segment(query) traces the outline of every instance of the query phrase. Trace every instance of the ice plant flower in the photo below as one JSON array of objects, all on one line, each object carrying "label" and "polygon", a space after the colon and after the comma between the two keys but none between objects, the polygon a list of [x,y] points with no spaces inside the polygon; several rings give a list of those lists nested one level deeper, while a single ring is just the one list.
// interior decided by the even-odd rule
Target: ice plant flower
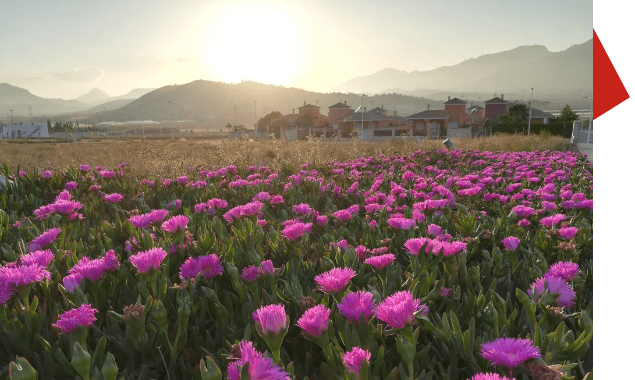
[{"label": "ice plant flower", "polygon": [[344,290],[349,283],[352,278],[356,275],[355,271],[350,268],[346,267],[344,268],[334,268],[315,277],[315,281],[318,285],[318,288],[322,291],[329,293],[338,293]]},{"label": "ice plant flower", "polygon": [[307,234],[311,232],[312,227],[312,223],[308,223],[296,222],[298,223],[293,223],[286,226],[281,230],[281,234],[287,239],[291,241],[297,240],[302,237],[302,233],[306,232]]},{"label": "ice plant flower", "polygon": [[162,262],[165,258],[168,253],[161,248],[153,248],[148,250],[140,252],[135,255],[130,256],[129,260],[133,266],[137,269],[139,273],[147,273],[152,267],[154,270],[158,270]]},{"label": "ice plant flower", "polygon": [[91,326],[96,319],[95,314],[97,310],[91,307],[91,304],[84,304],[76,308],[68,311],[60,315],[56,323],[52,324],[53,327],[60,329],[62,333],[68,334],[73,332],[80,326],[87,327]]},{"label": "ice plant flower", "polygon": [[243,366],[248,363],[248,380],[290,380],[289,374],[280,367],[276,365],[271,358],[267,358],[253,348],[253,343],[244,340],[239,343],[238,351],[240,356],[232,359],[237,359],[228,365],[227,376],[229,380],[241,380],[241,371]]},{"label": "ice plant flower", "polygon": [[311,213],[312,211],[312,207],[305,203],[299,203],[301,204],[294,205],[292,208],[294,213],[295,213],[299,215],[307,215]]},{"label": "ice plant flower", "polygon": [[261,269],[263,276],[268,274],[270,275],[274,275],[274,266],[272,261],[270,260],[266,260],[261,262]]},{"label": "ice plant flower", "polygon": [[419,300],[414,298],[410,291],[399,291],[383,300],[374,310],[375,316],[394,329],[402,329],[407,325],[413,323],[417,313],[423,314],[427,313],[428,309],[427,305],[421,304]]},{"label": "ice plant flower", "polygon": [[288,329],[289,323],[288,317],[285,310],[284,305],[266,305],[253,312],[252,316],[259,332],[262,331],[265,335],[272,334],[277,334],[282,330]]},{"label": "ice plant flower", "polygon": [[557,303],[559,307],[573,307],[575,304],[574,300],[576,296],[575,291],[568,285],[564,279],[558,277],[544,276],[544,277],[537,279],[531,286],[527,292],[534,300],[544,292],[558,294]]},{"label": "ice plant flower", "polygon": [[350,292],[343,298],[340,304],[337,304],[338,308],[344,317],[348,319],[351,322],[360,322],[361,320],[368,321],[373,314],[373,310],[376,305],[372,295],[372,293],[366,291]]},{"label": "ice plant flower", "polygon": [[42,172],[42,177],[46,179],[48,179],[52,178],[52,172],[47,170],[47,171]]},{"label": "ice plant flower", "polygon": [[428,234],[434,237],[441,235],[443,233],[443,229],[439,226],[434,224],[429,224],[427,230]]},{"label": "ice plant flower", "polygon": [[354,374],[356,378],[360,377],[363,362],[370,363],[371,354],[370,352],[359,347],[353,347],[351,351],[344,353],[342,357],[342,361],[346,370]]},{"label": "ice plant flower", "polygon": [[491,342],[485,343],[481,345],[480,355],[491,362],[495,366],[500,366],[508,368],[510,372],[510,377],[512,377],[512,370],[520,364],[529,359],[536,358],[541,358],[540,350],[535,346],[531,340],[527,339],[504,338],[500,338]]},{"label": "ice plant flower", "polygon": [[306,333],[314,337],[319,338],[328,328],[330,312],[332,311],[321,304],[308,309],[307,309],[297,322],[297,326],[301,328]]},{"label": "ice plant flower", "polygon": [[389,254],[386,254],[370,257],[364,260],[364,263],[370,265],[379,270],[383,269],[389,265],[395,260],[396,256],[393,254],[387,253]]},{"label": "ice plant flower", "polygon": [[249,282],[253,282],[254,281],[259,277],[260,273],[261,272],[259,268],[253,265],[244,268],[242,272],[242,278]]},{"label": "ice plant flower", "polygon": [[80,171],[84,172],[88,172],[90,170],[90,166],[85,164],[81,164],[79,167]]},{"label": "ice plant flower", "polygon": [[575,227],[563,227],[558,230],[558,232],[559,236],[563,239],[568,240],[570,240],[574,238],[577,233],[578,229]]},{"label": "ice plant flower", "polygon": [[185,230],[190,219],[185,215],[177,215],[167,220],[162,224],[161,229],[169,233],[175,233],[179,230]]},{"label": "ice plant flower", "polygon": [[200,256],[195,258],[193,257],[189,258],[180,266],[179,277],[185,280],[196,278],[201,272],[206,279],[210,279],[221,274],[222,274],[223,268],[220,262],[220,258],[214,254]]},{"label": "ice plant flower", "polygon": [[38,250],[47,246],[55,241],[57,237],[61,232],[61,228],[51,228],[32,240],[29,244],[29,251],[32,252]]},{"label": "ice plant flower", "polygon": [[520,241],[521,240],[515,237],[511,236],[505,238],[501,241],[505,247],[506,251],[515,251],[519,245]]},{"label": "ice plant flower", "polygon": [[553,264],[545,274],[545,277],[557,277],[562,279],[568,281],[574,278],[580,271],[579,267],[577,263],[569,262],[560,262]]},{"label": "ice plant flower", "polygon": [[502,376],[496,373],[479,373],[467,380],[515,380],[510,378],[503,376]]},{"label": "ice plant flower", "polygon": [[415,223],[414,219],[402,218],[403,217],[399,217],[395,218],[391,218],[387,220],[388,224],[393,228],[396,229],[400,229],[404,230],[412,228],[415,224]]},{"label": "ice plant flower", "polygon": [[44,250],[39,250],[23,255],[20,259],[20,266],[26,266],[36,264],[44,268],[48,267],[48,266],[53,259],[54,255],[50,249]]},{"label": "ice plant flower", "polygon": [[556,214],[551,216],[545,217],[540,220],[540,223],[544,226],[548,228],[555,228],[558,224],[566,219],[566,216],[562,214]]},{"label": "ice plant flower", "polygon": [[105,196],[104,194],[103,199],[110,203],[116,203],[123,199],[123,195],[122,195],[118,193],[114,193],[106,195]]}]

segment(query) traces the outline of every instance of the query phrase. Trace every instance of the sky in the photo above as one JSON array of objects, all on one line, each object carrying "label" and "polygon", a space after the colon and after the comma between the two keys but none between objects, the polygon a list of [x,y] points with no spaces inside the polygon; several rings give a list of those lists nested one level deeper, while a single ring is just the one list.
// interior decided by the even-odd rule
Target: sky
[{"label": "sky", "polygon": [[158,88],[166,85],[187,83],[199,79],[232,83],[247,80],[324,92],[357,76],[368,75],[389,67],[410,72],[416,70],[423,71],[459,63],[467,59],[512,49],[522,45],[544,45],[553,53],[592,39],[592,1],[560,0],[489,0],[485,1],[375,0],[234,1],[172,0],[114,0],[106,1],[64,0],[0,0],[2,20],[0,31],[0,82],[24,88],[40,97],[73,99],[97,87],[111,96],[122,95],[136,88]]}]

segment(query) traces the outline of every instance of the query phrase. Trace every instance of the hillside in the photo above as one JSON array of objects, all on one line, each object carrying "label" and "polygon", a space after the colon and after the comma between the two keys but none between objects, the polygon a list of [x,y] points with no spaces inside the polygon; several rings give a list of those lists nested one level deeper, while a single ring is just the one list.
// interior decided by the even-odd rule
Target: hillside
[{"label": "hillside", "polygon": [[335,91],[379,93],[388,91],[406,93],[421,89],[428,89],[432,91],[465,91],[495,93],[508,93],[519,91],[526,92],[526,89],[533,87],[545,92],[571,92],[588,91],[592,89],[592,39],[582,44],[573,46],[561,52],[549,52],[546,47],[538,45],[517,47],[511,50],[470,59],[453,66],[446,66],[427,71],[414,71],[410,73],[394,69],[385,69],[370,75],[354,78],[336,87]]},{"label": "hillside", "polygon": [[[353,108],[357,108],[361,102],[360,96],[355,94],[334,93],[324,94],[299,89],[249,82],[230,84],[200,80],[181,85],[169,85],[153,91],[116,110],[107,110],[91,117],[114,121],[143,120],[194,120],[199,121],[211,127],[222,127],[228,123],[251,126],[255,123],[254,110],[259,118],[273,111],[278,111],[284,114],[298,113],[298,108],[306,102],[321,107],[320,114],[327,115],[329,106],[345,101]],[[429,103],[432,108],[443,108],[442,102],[398,94],[383,94],[364,98],[364,106],[369,110],[383,105],[390,113],[397,112],[400,116],[408,115],[423,110]]]}]

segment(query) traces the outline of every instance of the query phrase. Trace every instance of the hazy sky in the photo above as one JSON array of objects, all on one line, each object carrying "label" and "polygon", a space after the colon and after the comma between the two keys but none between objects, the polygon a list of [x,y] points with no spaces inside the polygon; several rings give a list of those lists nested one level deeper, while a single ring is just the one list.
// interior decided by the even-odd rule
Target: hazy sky
[{"label": "hazy sky", "polygon": [[356,76],[371,74],[387,67],[408,71],[432,69],[441,66],[456,64],[467,59],[511,49],[521,45],[544,45],[551,51],[559,51],[592,38],[592,1],[558,0],[496,0],[478,1],[456,0],[399,0],[385,1],[371,0],[235,1],[169,0],[120,0],[98,1],[74,0],[0,0],[0,81],[24,88],[39,96],[69,99],[85,94],[92,88],[100,88],[112,96],[122,95],[135,88],[156,88],[171,84],[180,84],[199,79],[228,82],[251,80],[324,92]]}]

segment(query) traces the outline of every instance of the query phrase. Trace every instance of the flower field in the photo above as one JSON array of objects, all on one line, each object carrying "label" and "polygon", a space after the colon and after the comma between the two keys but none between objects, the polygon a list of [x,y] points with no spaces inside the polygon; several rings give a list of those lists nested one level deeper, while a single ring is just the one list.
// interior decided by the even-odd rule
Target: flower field
[{"label": "flower field", "polygon": [[368,156],[345,162],[307,163],[296,169],[257,166],[191,167],[173,178],[136,178],[127,164],[106,168],[81,165],[64,170],[4,172],[14,183],[0,189],[0,379],[8,379],[311,379],[590,379],[592,370],[593,180],[590,166],[577,153],[552,151],[496,152],[473,150],[416,151],[406,156]]}]

